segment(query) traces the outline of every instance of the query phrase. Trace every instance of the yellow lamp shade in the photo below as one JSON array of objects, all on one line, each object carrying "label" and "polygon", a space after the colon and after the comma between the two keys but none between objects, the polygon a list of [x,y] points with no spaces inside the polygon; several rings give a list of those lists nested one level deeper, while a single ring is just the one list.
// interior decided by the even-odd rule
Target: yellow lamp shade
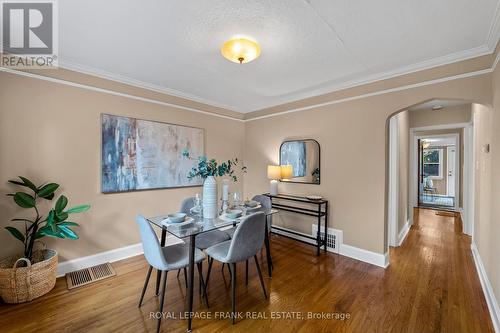
[{"label": "yellow lamp shade", "polygon": [[258,43],[249,39],[245,38],[235,38],[225,42],[221,48],[221,52],[224,57],[229,60],[233,62],[242,64],[247,63],[255,59],[259,56],[261,51]]},{"label": "yellow lamp shade", "polygon": [[273,165],[269,165],[267,168],[267,175],[268,179],[274,180],[278,180],[281,179],[281,167],[279,166]]},{"label": "yellow lamp shade", "polygon": [[292,165],[282,165],[281,168],[281,178],[284,179],[291,179],[293,176],[293,169]]}]

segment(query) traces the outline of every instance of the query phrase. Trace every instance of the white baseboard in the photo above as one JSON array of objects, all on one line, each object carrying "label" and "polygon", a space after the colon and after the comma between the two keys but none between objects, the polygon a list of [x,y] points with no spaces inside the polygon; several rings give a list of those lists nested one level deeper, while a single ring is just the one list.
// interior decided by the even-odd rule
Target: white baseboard
[{"label": "white baseboard", "polygon": [[398,246],[401,246],[406,238],[409,232],[410,228],[410,220],[407,220],[407,221],[403,227],[403,228],[400,232],[398,236]]},{"label": "white baseboard", "polygon": [[[90,267],[108,262],[113,262],[125,259],[142,254],[143,250],[141,243],[131,245],[99,253],[92,255],[70,260],[58,263],[57,276],[58,277],[64,276],[66,273]],[[181,243],[181,240],[173,236],[167,235],[167,244]]]},{"label": "white baseboard", "polygon": [[500,311],[499,306],[492,287],[490,283],[476,245],[472,242],[471,248],[475,264],[479,277],[485,298],[486,299],[492,322],[496,333],[500,333]]},{"label": "white baseboard", "polygon": [[366,250],[356,247],[345,244],[340,244],[340,254],[354,259],[384,268],[386,268],[389,264],[389,258],[388,253],[382,254]]},{"label": "white baseboard", "polygon": [[[384,254],[380,254],[345,244],[343,242],[343,238],[341,235],[338,239],[338,244],[339,250],[337,252],[327,247],[328,252],[336,253],[350,258],[368,263],[374,265],[385,268],[389,265],[389,258],[388,253]],[[315,241],[308,238],[297,235],[287,233],[278,229],[273,229],[273,233],[278,234],[314,245],[316,245]]]}]

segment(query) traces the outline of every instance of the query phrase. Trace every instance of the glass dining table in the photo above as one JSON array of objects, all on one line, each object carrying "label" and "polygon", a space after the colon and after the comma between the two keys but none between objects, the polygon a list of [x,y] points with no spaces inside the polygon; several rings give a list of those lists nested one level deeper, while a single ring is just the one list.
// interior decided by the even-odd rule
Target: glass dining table
[{"label": "glass dining table", "polygon": [[[161,236],[160,243],[162,247],[165,246],[167,232],[180,239],[189,238],[189,256],[188,279],[188,297],[187,301],[188,323],[187,331],[191,332],[192,328],[193,306],[194,270],[194,256],[196,245],[196,236],[209,231],[228,227],[235,226],[247,215],[257,212],[265,212],[267,222],[272,215],[279,212],[275,209],[258,208],[256,209],[243,209],[243,215],[237,219],[229,219],[220,217],[214,218],[204,218],[194,215],[189,215],[192,221],[177,224],[173,223],[162,223],[168,216],[168,214],[146,218],[152,225],[161,229]],[[268,272],[271,278],[273,268],[270,248],[268,224],[266,223],[265,235],[265,244]],[[158,295],[161,276],[161,271],[157,271],[156,293]]]}]

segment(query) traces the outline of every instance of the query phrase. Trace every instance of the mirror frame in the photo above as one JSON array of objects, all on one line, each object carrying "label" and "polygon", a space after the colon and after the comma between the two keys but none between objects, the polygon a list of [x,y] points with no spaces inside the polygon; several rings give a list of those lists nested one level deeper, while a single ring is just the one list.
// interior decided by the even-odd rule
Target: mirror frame
[{"label": "mirror frame", "polygon": [[281,165],[281,149],[283,145],[284,144],[289,142],[304,141],[311,141],[315,142],[318,146],[318,160],[320,171],[320,178],[319,182],[303,182],[288,180],[282,181],[284,180],[280,180],[280,182],[287,183],[307,184],[312,185],[320,185],[321,183],[321,148],[320,144],[317,140],[313,139],[289,139],[291,140],[286,140],[281,143],[279,150],[279,165]]}]

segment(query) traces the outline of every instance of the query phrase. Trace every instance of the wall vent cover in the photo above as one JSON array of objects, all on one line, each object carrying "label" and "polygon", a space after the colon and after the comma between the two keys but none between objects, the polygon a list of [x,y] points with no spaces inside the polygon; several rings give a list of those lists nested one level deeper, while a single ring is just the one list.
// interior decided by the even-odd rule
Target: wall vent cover
[{"label": "wall vent cover", "polygon": [[98,281],[117,275],[110,263],[105,263],[76,271],[67,273],[66,276],[67,288],[71,289],[79,287]]},{"label": "wall vent cover", "polygon": [[[327,249],[331,252],[339,253],[340,247],[342,243],[343,239],[341,230],[330,228],[328,228],[327,239]],[[325,235],[323,225],[320,231],[320,236],[321,240],[325,240]],[[316,235],[317,229],[317,225],[313,223],[312,228],[312,235]]]}]

